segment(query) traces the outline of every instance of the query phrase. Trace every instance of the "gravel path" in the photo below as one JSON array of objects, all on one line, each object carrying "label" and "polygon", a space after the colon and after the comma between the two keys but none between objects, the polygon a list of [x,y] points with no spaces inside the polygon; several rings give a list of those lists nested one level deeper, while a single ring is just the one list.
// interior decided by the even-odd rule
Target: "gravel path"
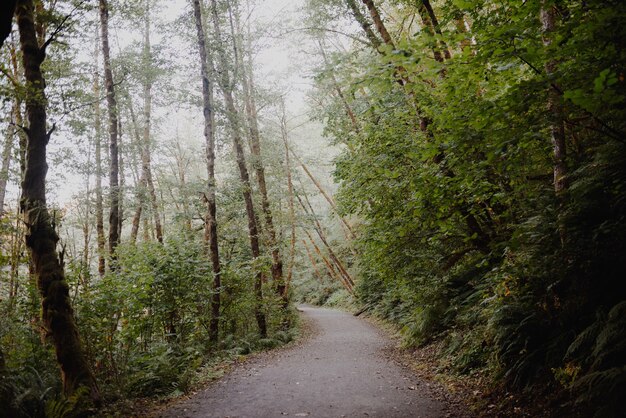
[{"label": "gravel path", "polygon": [[391,343],[379,330],[369,323],[350,314],[334,310],[308,307],[300,307],[306,320],[310,322],[314,330],[314,335],[302,344],[279,352],[274,356],[261,356],[248,362],[208,388],[160,413],[160,418],[187,417],[323,417],[449,417],[457,415],[448,411],[442,402],[437,400],[429,385],[395,362],[384,357],[383,349]]}]

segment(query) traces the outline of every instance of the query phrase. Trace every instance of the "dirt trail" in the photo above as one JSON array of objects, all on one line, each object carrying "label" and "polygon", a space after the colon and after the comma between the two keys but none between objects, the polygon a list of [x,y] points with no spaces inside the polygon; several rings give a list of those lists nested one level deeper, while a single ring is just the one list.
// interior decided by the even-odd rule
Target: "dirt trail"
[{"label": "dirt trail", "polygon": [[448,410],[442,402],[435,399],[429,385],[393,361],[384,357],[383,350],[390,342],[380,331],[366,321],[340,311],[308,307],[301,307],[305,319],[311,323],[315,330],[314,335],[302,344],[279,352],[276,356],[259,357],[248,362],[205,390],[157,415],[162,418],[185,417],[305,417],[451,417],[459,415]]}]

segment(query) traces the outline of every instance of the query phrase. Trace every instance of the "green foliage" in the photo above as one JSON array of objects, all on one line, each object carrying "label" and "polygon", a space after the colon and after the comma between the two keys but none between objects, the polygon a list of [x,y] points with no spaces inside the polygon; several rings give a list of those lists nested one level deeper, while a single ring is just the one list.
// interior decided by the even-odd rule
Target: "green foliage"
[{"label": "green foliage", "polygon": [[[433,2],[451,58],[441,63],[433,59],[433,40],[425,31],[413,32],[405,26],[396,28],[395,50],[387,46],[379,53],[359,47],[332,55],[332,61],[316,77],[319,96],[326,99],[341,88],[344,98],[336,97],[320,113],[328,135],[347,147],[337,160],[335,175],[341,186],[338,200],[344,212],[361,218],[358,242],[360,277],[356,294],[363,303],[374,304],[374,312],[400,326],[408,344],[422,345],[434,340],[443,340],[443,352],[460,373],[483,369],[507,388],[574,390],[581,404],[604,415],[614,413],[623,383],[625,327],[621,323],[602,320],[625,300],[626,150],[624,146],[626,85],[623,73],[626,55],[620,46],[626,37],[622,21],[626,16],[623,2],[555,2],[555,30],[545,35],[540,16],[542,2],[510,1],[505,3],[456,1],[451,3]],[[555,118],[547,106],[551,100],[561,106],[567,156],[565,190],[555,194],[553,182],[554,161],[551,134]],[[407,3],[406,7],[393,9],[398,16],[409,16],[417,11]],[[471,25],[471,33],[457,30],[460,18]],[[356,126],[345,110],[346,102],[358,119]]]}]

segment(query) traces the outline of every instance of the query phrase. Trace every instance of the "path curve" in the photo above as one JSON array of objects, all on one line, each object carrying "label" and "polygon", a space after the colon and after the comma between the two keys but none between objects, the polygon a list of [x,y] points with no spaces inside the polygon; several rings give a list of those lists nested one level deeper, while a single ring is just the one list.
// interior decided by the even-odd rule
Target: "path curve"
[{"label": "path curve", "polygon": [[251,360],[196,395],[160,413],[159,418],[239,417],[243,418],[282,417],[436,417],[457,416],[447,412],[444,404],[434,398],[428,384],[390,359],[385,358],[383,350],[390,342],[381,332],[368,322],[341,311],[309,307],[300,307],[306,320],[310,321],[315,330],[314,335],[302,344],[282,351],[276,356]]}]

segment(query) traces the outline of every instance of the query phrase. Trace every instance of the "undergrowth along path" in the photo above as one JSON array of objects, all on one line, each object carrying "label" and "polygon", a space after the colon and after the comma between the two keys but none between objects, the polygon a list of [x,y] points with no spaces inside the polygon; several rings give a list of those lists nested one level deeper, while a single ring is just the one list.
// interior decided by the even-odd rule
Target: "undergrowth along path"
[{"label": "undergrowth along path", "polygon": [[219,381],[188,399],[160,413],[159,418],[188,417],[305,417],[440,417],[459,416],[459,411],[451,411],[444,402],[436,399],[436,395],[429,384],[384,355],[384,348],[391,344],[391,340],[373,325],[348,313],[335,310],[309,307],[299,307],[305,320],[313,327],[313,335],[302,344],[280,351],[278,355],[261,356],[245,363]]}]

